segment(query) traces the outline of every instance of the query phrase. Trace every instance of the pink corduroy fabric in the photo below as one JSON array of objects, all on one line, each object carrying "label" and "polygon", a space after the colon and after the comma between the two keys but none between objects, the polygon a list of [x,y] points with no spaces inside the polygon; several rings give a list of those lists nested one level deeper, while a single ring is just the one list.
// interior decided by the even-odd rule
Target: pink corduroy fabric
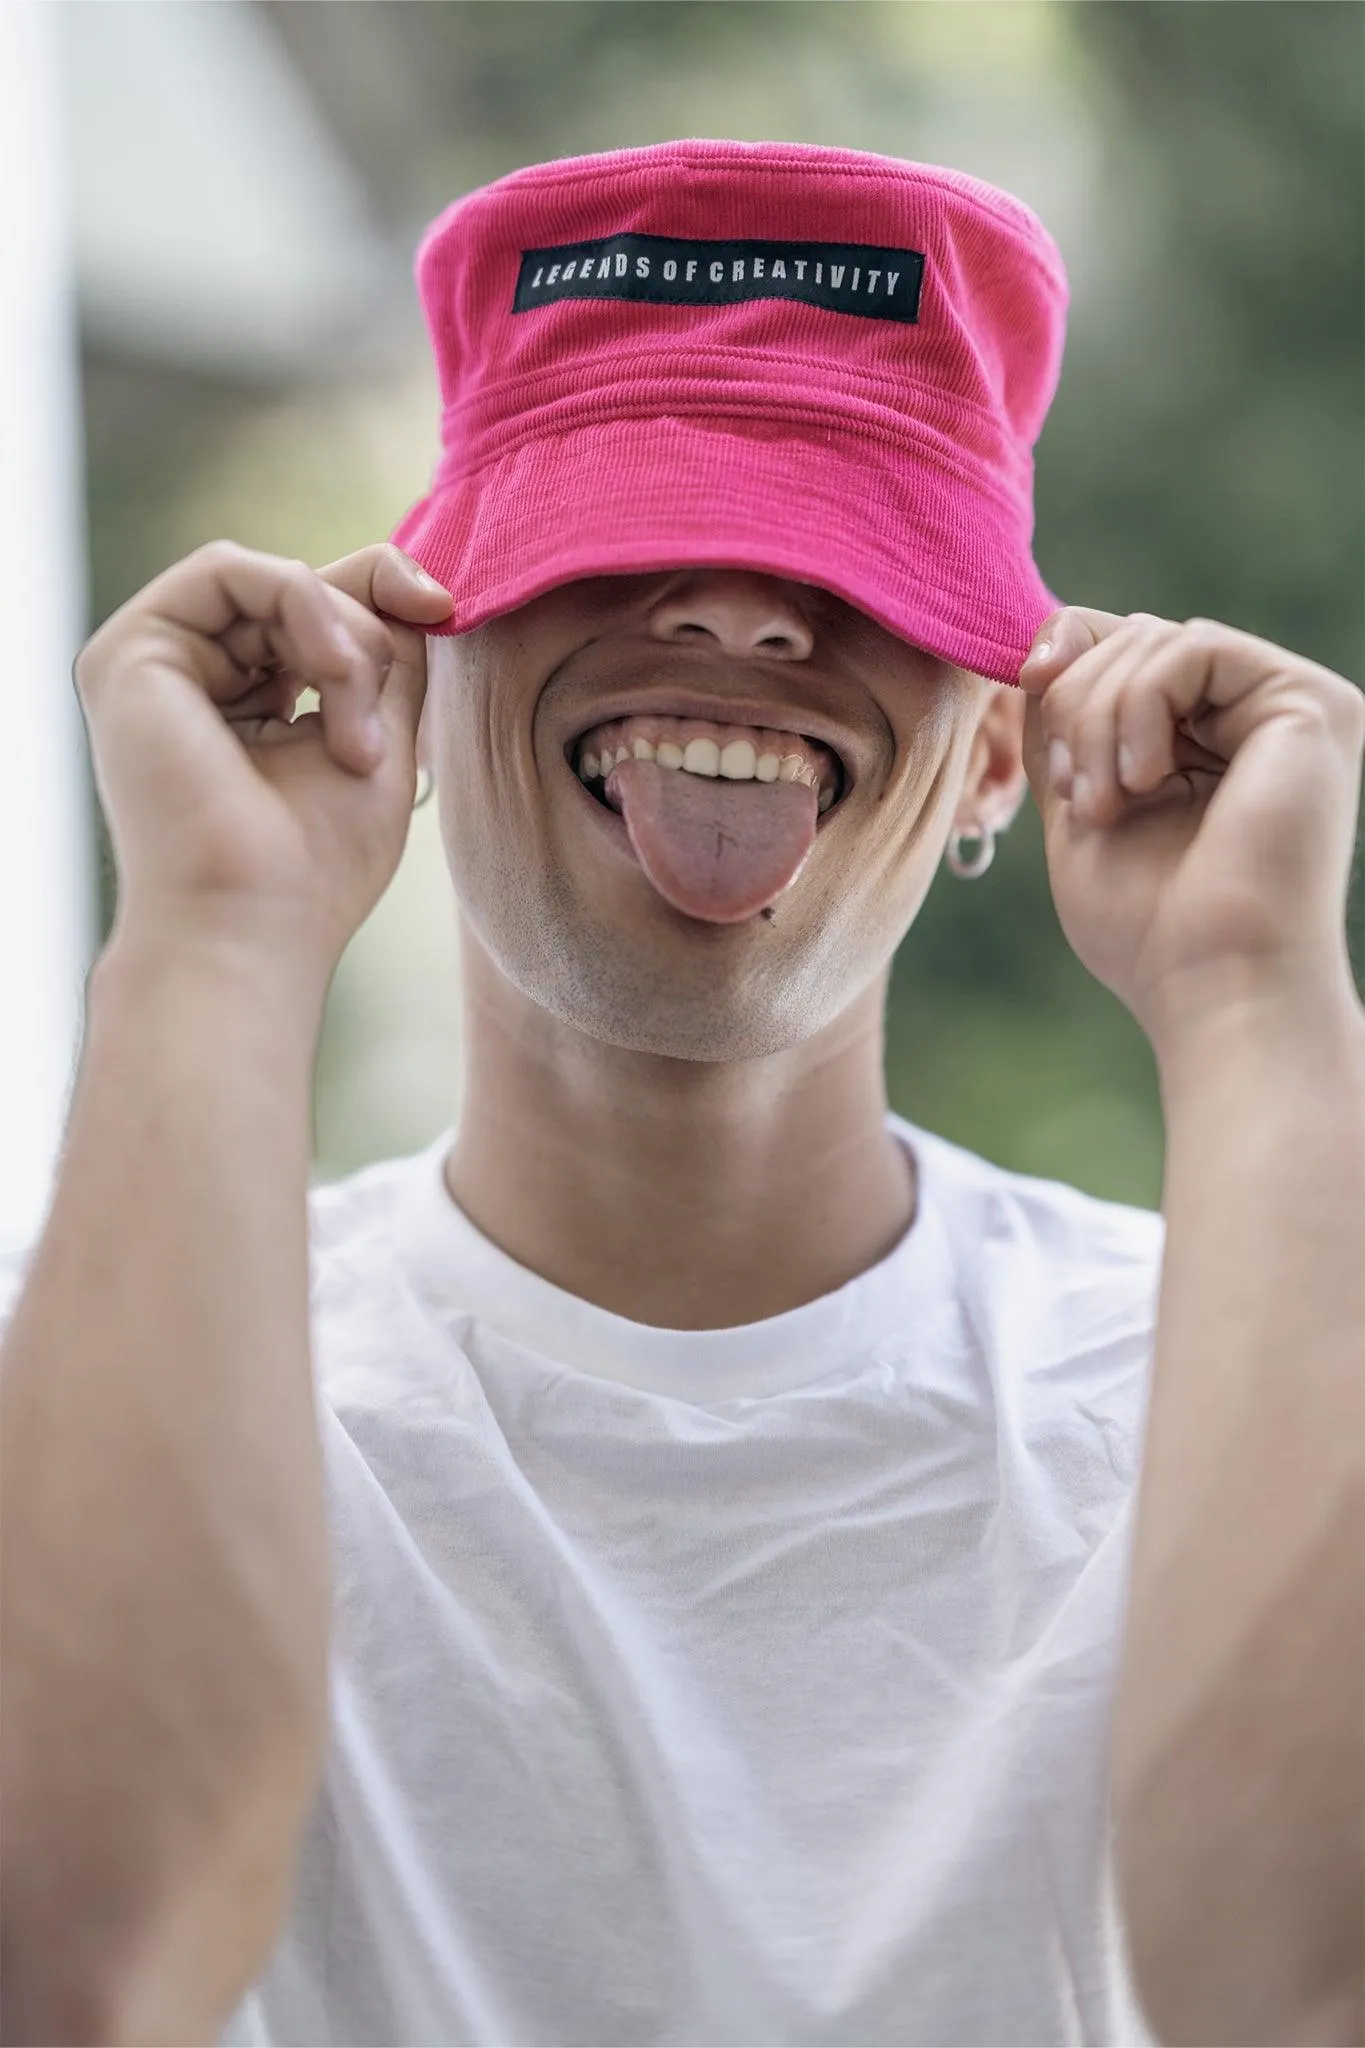
[{"label": "pink corduroy fabric", "polygon": [[854,151],[784,143],[693,140],[536,164],[454,202],[429,225],[414,270],[440,376],[442,452],[429,488],[390,537],[453,593],[454,611],[437,632],[463,632],[573,578],[702,566],[741,567],[814,583],[848,600],[902,639],[993,680],[1014,684],[1039,624],[1060,605],[1033,563],[1033,450],[1060,377],[1069,289],[1060,251],[1033,212],[1015,197],[958,171]]}]

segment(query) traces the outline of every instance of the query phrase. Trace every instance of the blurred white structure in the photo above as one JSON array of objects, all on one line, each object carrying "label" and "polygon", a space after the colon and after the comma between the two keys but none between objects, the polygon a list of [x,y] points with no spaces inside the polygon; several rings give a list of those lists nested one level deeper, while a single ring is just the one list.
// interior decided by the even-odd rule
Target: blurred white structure
[{"label": "blurred white structure", "polygon": [[331,137],[266,17],[245,0],[168,5],[162,0],[66,0],[54,9],[67,106],[73,241],[84,331],[107,350],[175,363],[249,382],[308,372],[371,327],[386,303],[410,296],[409,261],[395,256],[371,226],[365,188]]},{"label": "blurred white structure", "polygon": [[0,6],[0,285],[4,308],[0,337],[0,614],[4,621],[4,658],[0,670],[0,1146],[0,1237],[32,1235],[46,1206],[78,1046],[84,978],[96,934],[97,896],[87,795],[84,730],[69,673],[85,617],[85,556],[76,308],[68,244],[61,96],[53,46],[55,8],[29,3]]},{"label": "blurred white structure", "polygon": [[0,596],[7,636],[0,686],[5,744],[0,753],[0,1237],[30,1237],[46,1209],[79,1049],[85,978],[100,936],[86,740],[69,668],[88,630],[79,340],[82,334],[107,353],[191,368],[250,384],[287,381],[369,342],[410,294],[407,252],[393,253],[370,226],[366,191],[326,132],[269,21],[245,0],[167,6],[156,0],[0,0]]}]

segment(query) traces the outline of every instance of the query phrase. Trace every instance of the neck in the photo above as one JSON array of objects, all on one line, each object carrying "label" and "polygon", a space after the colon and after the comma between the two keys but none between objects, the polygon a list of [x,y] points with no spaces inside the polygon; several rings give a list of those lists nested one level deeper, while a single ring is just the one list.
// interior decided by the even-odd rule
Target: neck
[{"label": "neck", "polygon": [[445,1163],[447,1189],[476,1227],[519,1262],[572,1294],[636,1322],[671,1329],[719,1329],[772,1317],[834,1291],[885,1256],[909,1227],[915,1211],[914,1169],[886,1129],[882,1037],[885,977],[814,1038],[777,1055],[732,1065],[667,1058],[606,1045],[547,1013],[506,982],[467,927],[463,931],[464,1089],[457,1133]]}]

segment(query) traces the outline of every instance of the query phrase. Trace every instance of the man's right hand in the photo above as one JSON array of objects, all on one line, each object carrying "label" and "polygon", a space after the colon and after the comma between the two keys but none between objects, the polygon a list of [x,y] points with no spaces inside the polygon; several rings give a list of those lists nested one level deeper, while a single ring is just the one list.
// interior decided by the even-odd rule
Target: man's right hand
[{"label": "man's right hand", "polygon": [[[373,545],[322,569],[220,540],[193,551],[130,598],[88,639],[72,667],[121,885],[115,925],[171,943],[225,939],[284,957],[327,984],[351,935],[371,912],[394,874],[407,838],[415,781],[415,738],[426,687],[424,630],[448,617],[452,599],[391,543]],[[303,688],[317,689],[321,710],[292,716]],[[364,728],[369,713],[377,713],[383,739],[372,748]]]}]

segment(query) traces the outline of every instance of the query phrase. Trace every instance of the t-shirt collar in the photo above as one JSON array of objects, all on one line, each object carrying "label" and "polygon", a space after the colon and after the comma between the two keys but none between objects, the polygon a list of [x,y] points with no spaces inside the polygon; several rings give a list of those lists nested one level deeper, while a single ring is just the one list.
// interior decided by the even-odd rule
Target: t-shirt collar
[{"label": "t-shirt collar", "polygon": [[889,1338],[909,1339],[948,1296],[951,1268],[934,1138],[893,1114],[887,1125],[913,1155],[917,1170],[916,1215],[898,1243],[876,1264],[830,1294],[760,1322],[715,1330],[677,1330],[636,1323],[580,1298],[524,1267],[480,1232],[451,1196],[442,1170],[456,1131],[453,1125],[407,1162],[393,1211],[394,1247],[410,1284],[425,1309],[458,1340],[472,1319],[509,1341],[562,1366],[653,1392],[697,1400],[777,1393],[805,1385],[875,1350]]}]

